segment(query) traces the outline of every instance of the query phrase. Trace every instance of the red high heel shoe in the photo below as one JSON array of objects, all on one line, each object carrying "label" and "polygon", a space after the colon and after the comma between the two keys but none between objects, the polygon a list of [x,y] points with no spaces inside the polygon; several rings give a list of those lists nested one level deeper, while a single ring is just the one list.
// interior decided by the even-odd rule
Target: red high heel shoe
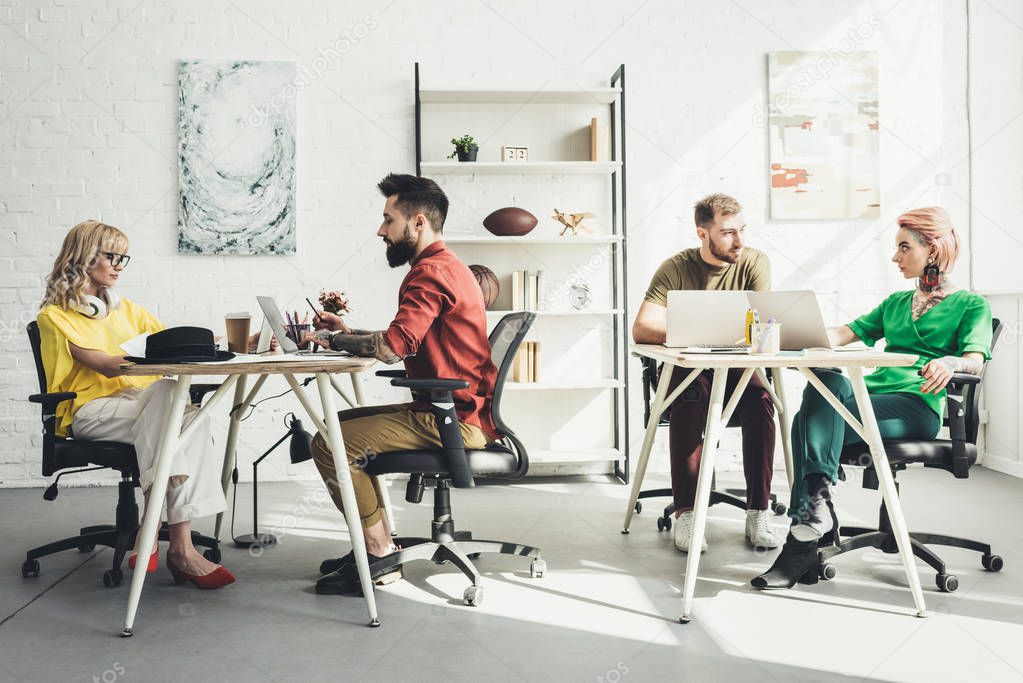
[{"label": "red high heel shoe", "polygon": [[[149,559],[146,570],[147,573],[155,573],[158,567],[158,548],[155,547]],[[128,564],[129,568],[133,570],[135,569],[137,562],[137,554],[133,554],[129,557]]]},{"label": "red high heel shoe", "polygon": [[198,588],[206,590],[218,589],[235,582],[236,579],[234,575],[222,566],[218,566],[217,569],[210,573],[202,576],[189,574],[178,567],[172,562],[169,552],[166,559],[167,566],[172,574],[175,584],[179,585],[187,581],[191,582]]}]

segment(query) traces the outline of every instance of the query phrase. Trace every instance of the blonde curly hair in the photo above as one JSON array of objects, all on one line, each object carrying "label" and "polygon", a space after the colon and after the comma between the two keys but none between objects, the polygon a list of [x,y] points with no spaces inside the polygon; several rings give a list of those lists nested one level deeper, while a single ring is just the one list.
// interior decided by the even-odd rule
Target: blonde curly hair
[{"label": "blonde curly hair", "polygon": [[46,289],[41,308],[51,304],[67,308],[72,304],[84,301],[89,280],[88,275],[102,252],[126,253],[129,245],[127,236],[117,228],[94,220],[87,220],[76,225],[69,231],[55,260],[53,268],[46,281]]}]

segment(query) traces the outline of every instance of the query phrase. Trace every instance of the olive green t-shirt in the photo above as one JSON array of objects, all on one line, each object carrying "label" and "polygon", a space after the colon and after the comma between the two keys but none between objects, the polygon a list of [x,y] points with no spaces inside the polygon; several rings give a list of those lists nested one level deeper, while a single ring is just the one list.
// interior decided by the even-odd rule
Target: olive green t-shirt
[{"label": "olive green t-shirt", "polygon": [[652,278],[644,299],[649,302],[666,307],[668,290],[746,290],[765,291],[770,289],[770,265],[768,257],[761,251],[747,247],[743,249],[739,260],[735,263],[720,267],[710,265],[701,257],[699,248],[685,249],[663,262]]}]

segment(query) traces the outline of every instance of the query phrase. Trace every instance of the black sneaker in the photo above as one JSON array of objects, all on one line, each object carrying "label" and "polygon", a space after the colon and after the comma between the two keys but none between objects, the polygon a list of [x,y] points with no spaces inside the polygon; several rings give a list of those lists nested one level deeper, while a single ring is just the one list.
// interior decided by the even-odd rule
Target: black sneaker
[{"label": "black sneaker", "polygon": [[333,573],[337,571],[347,564],[354,564],[354,553],[351,551],[343,557],[324,560],[319,567],[319,571],[321,575]]},{"label": "black sneaker", "polygon": [[[342,564],[338,570],[321,577],[316,583],[315,592],[322,595],[350,595],[354,596],[363,595],[357,569],[354,559]],[[402,578],[402,571],[400,567],[393,571],[389,572],[374,579],[374,585],[381,586],[392,583]],[[368,558],[371,563],[381,558],[368,553]]]}]

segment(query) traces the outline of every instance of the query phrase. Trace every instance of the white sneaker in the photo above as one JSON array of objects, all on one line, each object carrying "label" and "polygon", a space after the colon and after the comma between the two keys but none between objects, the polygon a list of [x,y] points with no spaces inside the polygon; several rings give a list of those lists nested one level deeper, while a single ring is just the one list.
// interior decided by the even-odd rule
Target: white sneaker
[{"label": "white sneaker", "polygon": [[[678,518],[674,520],[674,542],[675,546],[679,551],[687,553],[689,552],[693,528],[693,511],[687,511],[682,513]],[[707,551],[706,532],[705,528],[705,537],[702,542],[701,547],[701,552]]]},{"label": "white sneaker", "polygon": [[769,511],[765,510],[747,510],[746,515],[745,536],[754,548],[774,549],[780,545],[780,541],[768,525]]}]

